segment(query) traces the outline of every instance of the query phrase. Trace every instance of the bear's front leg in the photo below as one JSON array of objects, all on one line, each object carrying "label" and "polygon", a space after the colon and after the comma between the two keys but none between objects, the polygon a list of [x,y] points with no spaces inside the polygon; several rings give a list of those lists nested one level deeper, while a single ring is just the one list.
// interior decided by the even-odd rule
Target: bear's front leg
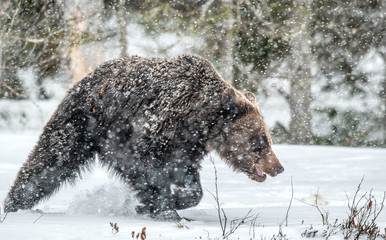
[{"label": "bear's front leg", "polygon": [[136,207],[137,214],[144,215],[148,215],[152,218],[156,220],[165,221],[180,221],[182,218],[177,214],[175,205],[173,200],[172,202],[171,196],[170,185],[164,184],[167,182],[163,182],[162,186],[151,186],[147,185],[147,187],[141,187],[139,186],[135,187],[137,193],[137,197],[141,204]]},{"label": "bear's front leg", "polygon": [[137,199],[140,203],[140,205],[136,207],[136,213],[143,215],[148,215],[153,219],[165,221],[178,221],[182,219],[177,213],[175,203],[172,199],[170,178],[165,173],[162,167],[156,164],[152,164],[152,162],[143,161],[140,159],[135,159],[131,161],[115,158],[115,161],[108,160],[105,155],[100,157],[102,162],[109,162],[117,174],[120,175],[125,182],[132,187],[136,194]]},{"label": "bear's front leg", "polygon": [[[178,214],[176,210],[184,209],[196,206],[201,201],[203,194],[200,179],[199,170],[198,166],[186,165],[184,161],[172,161],[172,164],[166,164],[161,171],[153,171],[146,179],[146,184],[135,184],[134,188],[137,192],[137,197],[142,205],[136,207],[137,214],[146,214],[153,218],[153,219],[165,221],[179,221],[182,219]],[[142,182],[137,180],[137,183]],[[142,175],[144,178],[146,175]]]},{"label": "bear's front leg", "polygon": [[179,210],[188,208],[196,206],[201,201],[203,194],[201,185],[200,180],[200,176],[197,168],[192,166],[185,166],[183,167],[175,168],[171,171],[170,175],[171,185],[171,197],[176,209]]}]

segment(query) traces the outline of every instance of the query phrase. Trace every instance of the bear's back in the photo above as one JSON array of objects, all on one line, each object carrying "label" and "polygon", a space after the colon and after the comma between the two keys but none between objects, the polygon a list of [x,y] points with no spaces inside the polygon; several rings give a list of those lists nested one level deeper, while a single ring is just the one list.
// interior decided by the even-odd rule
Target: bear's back
[{"label": "bear's back", "polygon": [[97,69],[80,83],[78,88],[85,88],[90,91],[85,94],[89,99],[86,100],[91,109],[103,108],[105,112],[109,113],[117,107],[131,109],[131,111],[143,111],[150,110],[152,113],[156,107],[158,112],[188,107],[187,104],[195,99],[218,95],[229,86],[218,74],[210,62],[205,59],[198,56],[190,55],[183,55],[172,58],[145,58],[136,56],[118,59],[107,62]]},{"label": "bear's back", "polygon": [[80,113],[90,120],[90,131],[96,131],[95,127],[107,129],[116,128],[124,128],[130,125],[140,126],[141,133],[157,134],[165,130],[165,126],[177,127],[189,118],[193,119],[188,121],[197,121],[195,114],[212,102],[215,102],[229,85],[222,79],[209,61],[198,56],[188,55],[183,55],[172,58],[145,58],[136,56],[112,60],[103,64],[78,83],[71,89],[58,110],[58,116],[64,113],[75,112]]}]

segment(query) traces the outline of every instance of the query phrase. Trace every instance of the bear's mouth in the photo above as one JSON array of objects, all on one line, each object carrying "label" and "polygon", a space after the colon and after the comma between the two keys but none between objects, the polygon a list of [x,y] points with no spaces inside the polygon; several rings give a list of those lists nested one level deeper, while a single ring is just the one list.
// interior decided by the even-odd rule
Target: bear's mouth
[{"label": "bear's mouth", "polygon": [[250,177],[254,180],[258,182],[262,182],[266,180],[267,176],[265,172],[256,164],[253,166],[254,174]]},{"label": "bear's mouth", "polygon": [[266,175],[261,169],[258,165],[255,165],[255,169],[258,176],[261,177],[266,177]]}]

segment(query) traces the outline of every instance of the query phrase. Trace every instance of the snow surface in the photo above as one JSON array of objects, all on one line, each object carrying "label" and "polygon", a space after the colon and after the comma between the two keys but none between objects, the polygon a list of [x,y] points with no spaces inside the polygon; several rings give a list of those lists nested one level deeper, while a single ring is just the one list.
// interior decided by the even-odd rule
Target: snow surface
[{"label": "snow surface", "polygon": [[[330,222],[337,218],[341,223],[348,213],[346,192],[350,199],[354,194],[361,179],[365,177],[360,194],[372,189],[372,193],[380,202],[386,189],[386,149],[301,146],[275,145],[274,150],[285,168],[285,172],[274,178],[269,178],[263,183],[254,182],[241,173],[235,173],[222,162],[217,156],[213,155],[218,173],[218,187],[220,201],[229,221],[244,217],[250,209],[257,216],[255,228],[249,221],[242,226],[228,239],[269,239],[279,233],[279,224],[284,220],[291,197],[291,176],[293,180],[294,197],[288,218],[288,227],[283,226],[282,230],[288,239],[301,239],[301,233],[311,226],[320,230],[315,239],[324,239],[321,235],[323,228],[321,218],[316,208],[302,202],[313,203],[318,189],[320,197],[318,201],[323,209],[330,212]],[[191,222],[183,222],[180,228],[174,222],[158,222],[142,216],[135,216],[133,209],[136,200],[125,201],[125,196],[131,192],[117,179],[96,163],[92,173],[85,173],[83,178],[73,186],[66,186],[48,200],[41,203],[34,209],[41,209],[45,214],[34,211],[22,211],[8,214],[3,223],[0,223],[0,239],[35,239],[132,239],[132,231],[139,232],[146,226],[147,239],[222,239],[214,199],[211,193],[215,193],[215,178],[213,164],[206,158],[201,173],[204,196],[199,206],[187,210],[179,211],[180,215],[195,220]],[[19,169],[38,138],[39,131],[15,132],[0,131],[0,150],[2,154],[0,162],[0,199],[4,199]],[[386,211],[382,211],[377,222],[383,232],[386,227]],[[119,232],[114,234],[109,222],[116,223],[119,227]],[[339,233],[328,239],[344,239]]]}]

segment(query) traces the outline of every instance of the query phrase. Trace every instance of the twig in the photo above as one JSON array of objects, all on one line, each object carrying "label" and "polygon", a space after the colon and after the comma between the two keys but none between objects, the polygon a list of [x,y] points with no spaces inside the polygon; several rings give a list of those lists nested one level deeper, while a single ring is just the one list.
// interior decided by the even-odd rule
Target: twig
[{"label": "twig", "polygon": [[[318,206],[319,191],[319,187],[315,196],[315,204],[308,203],[302,200],[298,199],[297,200],[305,204],[312,206],[316,208],[320,214],[322,218],[322,221],[323,225],[328,225],[328,220],[329,212],[324,210],[324,209],[320,209],[319,204]],[[321,211],[323,210],[323,212]]]},{"label": "twig", "polygon": [[257,217],[258,219],[259,214],[256,214],[251,221],[251,223],[249,231],[249,236],[251,236],[251,230],[252,232],[252,238],[254,239],[256,235],[255,229],[256,225]]},{"label": "twig", "polygon": [[213,193],[209,192],[214,198],[216,203],[216,207],[218,215],[218,217],[219,221],[223,236],[225,235],[226,223],[227,220],[225,215],[225,225],[223,222],[221,215],[221,205],[219,202],[218,185],[218,181],[216,165],[215,166],[214,160],[212,156],[209,157],[211,158],[209,158],[212,163],[214,168],[215,178],[215,196]]},{"label": "twig", "polygon": [[285,225],[287,228],[288,224],[288,217],[290,209],[292,205],[293,197],[294,199],[294,195],[293,180],[291,175],[291,197],[290,201],[286,214],[286,216],[282,223],[283,224],[285,220]]},{"label": "twig", "polygon": [[[6,218],[8,213],[6,211],[5,213],[5,208],[4,203],[0,205],[0,223],[3,223],[4,222]],[[1,218],[3,214],[5,215],[3,216],[5,217]]]},{"label": "twig", "polygon": [[[230,224],[230,228],[228,232],[223,236],[223,239],[228,239],[228,237],[236,231],[240,226],[244,224],[246,220],[252,217],[253,216],[249,216],[252,210],[250,209],[245,216],[241,219],[236,219],[232,220]],[[225,217],[225,213],[223,209],[224,215]]]},{"label": "twig", "polygon": [[5,213],[4,217],[2,218],[4,219],[0,219],[0,223],[3,223],[4,222],[6,218],[8,213]]},{"label": "twig", "polygon": [[227,226],[228,219],[225,212],[223,208],[221,208],[221,210],[223,217],[224,221],[223,224],[224,222],[223,226],[224,224],[223,229],[223,236],[225,240],[225,235],[226,235],[225,233]]},{"label": "twig", "polygon": [[46,214],[44,213],[43,213],[32,223],[34,224],[41,218]]},{"label": "twig", "polygon": [[[228,219],[226,214],[223,208],[221,208],[221,205],[219,200],[218,185],[217,169],[214,162],[214,160],[211,155],[210,157],[210,161],[212,162],[214,168],[215,178],[215,194],[214,194],[209,191],[208,192],[212,195],[216,202],[216,207],[219,221],[222,232],[222,235],[223,239],[228,239],[228,237],[234,233],[241,225],[245,224],[247,220],[253,217],[249,214],[252,212],[251,208],[243,218],[237,218],[231,221],[230,220],[229,227],[228,226]],[[255,218],[252,219],[256,219],[256,216]]]},{"label": "twig", "polygon": [[[350,202],[348,201],[348,206],[350,210],[352,210],[355,204],[356,200],[356,198],[361,188],[361,186],[364,180],[364,176],[363,176],[359,184],[358,185],[357,189],[355,193],[352,201],[352,205],[350,207]],[[367,192],[365,194],[361,196],[361,197],[358,201],[355,207],[356,208],[360,201],[366,196]],[[349,200],[347,192],[346,191],[346,195],[347,199]]]},{"label": "twig", "polygon": [[324,239],[327,240],[332,236],[336,234],[338,232],[342,225],[340,224],[338,224],[338,219],[336,219],[333,225],[328,225],[326,230],[324,230],[324,234],[322,235],[326,238]]},{"label": "twig", "polygon": [[374,215],[373,222],[377,219],[379,215],[383,210],[385,202],[386,196],[386,192],[385,190],[381,204],[381,206],[379,210],[378,211],[377,213],[376,208],[376,207],[378,205],[374,204]]}]

